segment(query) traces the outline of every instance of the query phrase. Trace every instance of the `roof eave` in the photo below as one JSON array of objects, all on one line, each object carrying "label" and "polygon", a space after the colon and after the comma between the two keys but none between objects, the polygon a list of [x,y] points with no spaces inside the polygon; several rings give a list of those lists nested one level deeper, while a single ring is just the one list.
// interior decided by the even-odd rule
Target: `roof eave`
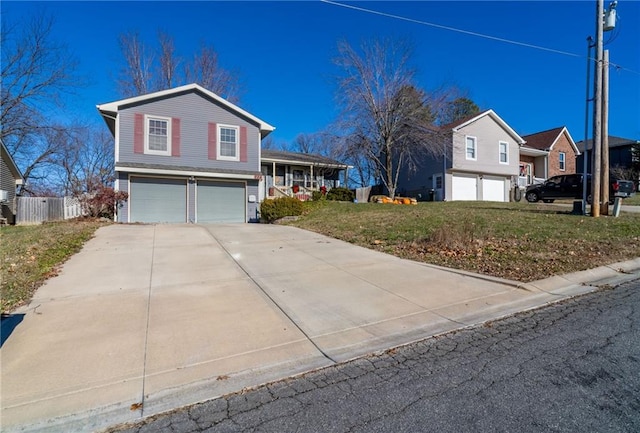
[{"label": "roof eave", "polygon": [[451,129],[456,132],[483,117],[488,115],[491,117],[505,130],[515,139],[520,146],[527,142],[518,134],[498,115],[492,110],[494,109],[490,109],[483,112],[461,124]]},{"label": "roof eave", "polygon": [[542,156],[549,155],[549,151],[532,148],[531,147],[521,146],[519,150],[521,155],[530,156]]},{"label": "roof eave", "polygon": [[315,162],[289,159],[273,158],[261,156],[261,162],[275,163],[279,163],[296,165],[311,165],[317,167],[322,167],[337,168],[342,169],[353,168],[351,166],[344,164],[336,164],[319,162]]},{"label": "roof eave", "polygon": [[6,154],[8,163],[9,170],[11,171],[13,176],[16,181],[16,184],[21,184],[24,182],[24,178],[12,155],[9,152],[3,141],[0,138],[0,143],[2,150],[2,154]]},{"label": "roof eave", "polygon": [[143,102],[149,99],[159,98],[182,92],[191,90],[200,92],[215,100],[229,109],[235,111],[243,116],[248,118],[258,124],[262,138],[266,137],[269,133],[275,130],[275,127],[262,120],[216,94],[201,86],[195,83],[185,85],[169,89],[138,96],[128,98],[107,103],[97,105],[98,110],[102,113],[117,113],[120,107],[124,105],[134,104]]}]

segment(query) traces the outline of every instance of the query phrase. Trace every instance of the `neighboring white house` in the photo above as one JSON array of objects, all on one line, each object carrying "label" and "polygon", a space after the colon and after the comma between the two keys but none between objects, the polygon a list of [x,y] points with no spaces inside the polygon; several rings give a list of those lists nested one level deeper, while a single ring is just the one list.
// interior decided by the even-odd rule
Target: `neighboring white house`
[{"label": "neighboring white house", "polygon": [[445,137],[442,154],[434,157],[426,155],[415,172],[409,173],[405,171],[401,174],[398,184],[399,191],[403,194],[425,198],[429,196],[430,189],[434,192],[434,199],[452,201],[462,200],[509,201],[511,187],[516,183],[519,172],[519,149],[525,142],[505,121],[492,110],[487,110],[439,128],[441,133]]}]

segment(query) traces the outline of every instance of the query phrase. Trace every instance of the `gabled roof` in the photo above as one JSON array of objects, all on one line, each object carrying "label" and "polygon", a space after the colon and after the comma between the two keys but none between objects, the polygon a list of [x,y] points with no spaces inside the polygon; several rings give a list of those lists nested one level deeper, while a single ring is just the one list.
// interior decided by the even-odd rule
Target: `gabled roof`
[{"label": "gabled roof", "polygon": [[4,160],[12,174],[15,179],[20,181],[24,180],[23,176],[13,158],[6,147],[3,141],[0,138],[1,156],[2,160]]},{"label": "gabled roof", "polygon": [[441,129],[456,132],[463,128],[484,117],[489,116],[514,138],[521,145],[525,143],[525,140],[519,135],[499,116],[491,109],[488,109],[477,114],[468,116],[446,125],[442,125]]},{"label": "gabled roof", "polygon": [[[625,146],[629,146],[637,144],[640,144],[640,140],[635,139],[631,139],[614,136],[609,135],[608,138],[609,144],[609,148],[621,147]],[[580,151],[584,150],[584,140],[575,144]],[[588,148],[591,149],[592,147],[592,139],[587,139]]]},{"label": "gabled roof", "polygon": [[186,93],[193,92],[198,93],[215,101],[228,109],[237,113],[242,116],[247,118],[256,123],[259,127],[263,138],[276,128],[232,103],[214,93],[195,83],[190,84],[147,94],[98,105],[96,106],[107,123],[112,132],[115,132],[115,119],[120,108],[128,105],[142,103],[151,100],[170,97]]},{"label": "gabled roof", "polygon": [[319,155],[284,151],[266,149],[261,151],[261,162],[274,162],[297,163],[308,165],[309,164],[320,166],[331,167],[345,169],[349,167],[349,166],[333,159]]},{"label": "gabled roof", "polygon": [[526,144],[522,147],[528,147],[534,149],[547,151],[551,151],[562,134],[566,134],[567,137],[576,155],[580,155],[580,151],[576,145],[570,134],[565,126],[563,126],[524,136],[522,138],[526,140]]}]

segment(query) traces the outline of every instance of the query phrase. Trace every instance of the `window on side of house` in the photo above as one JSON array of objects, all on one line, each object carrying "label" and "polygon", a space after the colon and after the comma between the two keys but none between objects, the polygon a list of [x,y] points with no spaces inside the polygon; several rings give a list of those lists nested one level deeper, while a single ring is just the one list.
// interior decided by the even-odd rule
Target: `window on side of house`
[{"label": "window on side of house", "polygon": [[218,128],[218,134],[219,142],[217,159],[226,160],[239,161],[239,129],[237,126],[219,125]]},{"label": "window on side of house", "polygon": [[506,142],[500,141],[499,144],[499,162],[502,164],[508,164],[508,143]]},{"label": "window on side of house", "polygon": [[442,189],[442,176],[436,176],[435,183],[436,190],[437,189]]},{"label": "window on side of house", "polygon": [[146,116],[146,120],[145,124],[146,128],[145,135],[145,153],[149,154],[169,156],[171,155],[171,119],[166,117],[154,116]]},{"label": "window on side of house", "polygon": [[477,146],[476,137],[468,136],[466,136],[466,159],[469,160],[476,160],[477,158]]},{"label": "window on side of house", "polygon": [[566,162],[566,156],[565,152],[559,152],[559,168],[561,171],[565,171],[566,167],[565,160]]}]

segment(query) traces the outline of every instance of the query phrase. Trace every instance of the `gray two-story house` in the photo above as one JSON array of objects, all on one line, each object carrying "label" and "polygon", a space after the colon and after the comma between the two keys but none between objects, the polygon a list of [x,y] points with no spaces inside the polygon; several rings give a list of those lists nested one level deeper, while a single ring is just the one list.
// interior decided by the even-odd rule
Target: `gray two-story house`
[{"label": "gray two-story house", "polygon": [[197,84],[190,84],[184,86],[99,105],[97,107],[115,139],[115,166],[116,176],[115,189],[129,193],[129,198],[117,212],[117,222],[188,222],[197,223],[220,222],[249,222],[258,220],[261,140],[276,128]]},{"label": "gray two-story house", "polygon": [[439,128],[443,143],[440,155],[425,155],[416,171],[410,173],[405,170],[399,178],[398,185],[401,194],[422,198],[429,197],[429,190],[433,191],[435,200],[457,201],[470,200],[495,201],[504,202],[510,200],[510,189],[517,179],[519,172],[519,148],[525,141],[509,125],[492,110],[487,110],[480,113],[457,121]]}]

